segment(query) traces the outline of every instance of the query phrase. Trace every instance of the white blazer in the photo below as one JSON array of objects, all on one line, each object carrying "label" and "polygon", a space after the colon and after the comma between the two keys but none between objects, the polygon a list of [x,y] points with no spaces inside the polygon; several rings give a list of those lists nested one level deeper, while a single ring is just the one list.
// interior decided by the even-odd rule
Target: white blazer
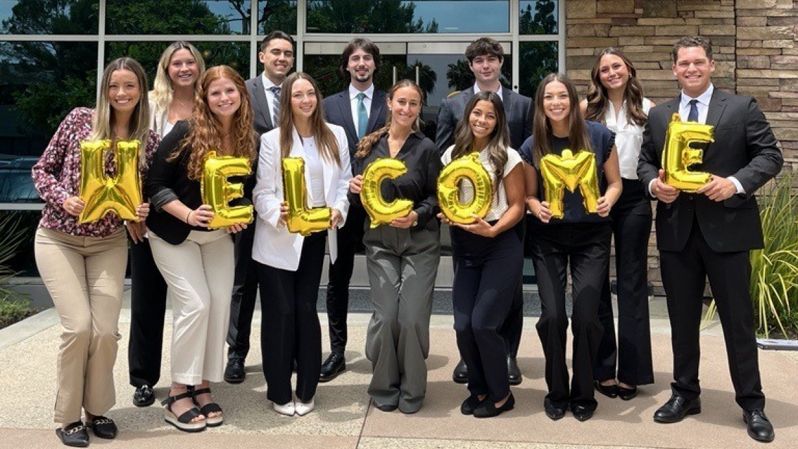
[{"label": "white blazer", "polygon": [[[253,191],[253,200],[257,215],[252,257],[256,261],[276,268],[293,271],[298,269],[304,238],[301,234],[289,232],[286,226],[280,220],[280,206],[284,199],[282,173],[282,160],[279,142],[280,138],[280,128],[275,128],[261,136],[256,186]],[[342,219],[338,227],[345,223],[349,205],[347,197],[349,179],[352,178],[347,138],[344,130],[341,126],[325,123],[335,136],[338,145],[340,166],[321,158],[323,169],[325,205],[341,211]],[[337,238],[336,229],[329,229],[328,234],[328,245],[331,262],[335,262],[337,255]],[[295,128],[290,157],[304,157],[304,147]],[[311,185],[309,170],[304,173],[307,187]],[[308,190],[309,201],[313,204],[312,192]]]}]

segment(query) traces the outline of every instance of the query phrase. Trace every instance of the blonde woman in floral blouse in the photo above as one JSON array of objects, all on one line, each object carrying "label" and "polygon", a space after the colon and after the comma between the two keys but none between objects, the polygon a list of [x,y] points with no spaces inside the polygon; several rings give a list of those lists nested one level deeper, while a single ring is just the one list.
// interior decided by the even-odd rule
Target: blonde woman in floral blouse
[{"label": "blonde woman in floral blouse", "polygon": [[[35,239],[35,255],[38,269],[59,314],[63,331],[58,355],[57,390],[54,420],[62,426],[55,431],[65,445],[83,447],[89,444],[88,426],[98,438],[115,438],[118,429],[112,419],[103,416],[115,403],[113,368],[117,352],[118,324],[127,254],[127,243],[122,221],[113,212],[94,222],[82,224],[77,220],[86,203],[78,197],[81,160],[80,141],[105,139],[118,140],[138,139],[142,142],[139,169],[143,178],[159,141],[158,135],[148,129],[147,78],[140,64],[131,58],[124,57],[112,61],[104,71],[96,109],[76,108],[64,119],[32,171],[34,183],[45,204]],[[105,158],[105,173],[110,176],[117,172],[114,158]],[[141,221],[147,217],[150,207],[145,202],[136,208]],[[86,418],[85,424],[80,418],[83,411]]]}]

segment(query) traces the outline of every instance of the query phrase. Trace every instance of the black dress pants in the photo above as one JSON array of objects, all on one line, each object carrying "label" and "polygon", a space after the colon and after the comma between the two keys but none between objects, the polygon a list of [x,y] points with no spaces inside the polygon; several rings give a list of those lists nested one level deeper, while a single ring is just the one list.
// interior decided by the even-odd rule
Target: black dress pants
[{"label": "black dress pants", "polygon": [[[230,309],[230,321],[226,340],[229,346],[228,353],[228,359],[245,359],[250,348],[251,323],[254,311],[258,284],[258,277],[255,267],[255,263],[252,259],[252,248],[254,239],[255,227],[253,223],[242,231],[234,235],[235,274]],[[262,299],[265,292],[261,291]]]},{"label": "black dress pants", "polygon": [[[598,403],[594,400],[593,379],[593,366],[602,334],[602,328],[598,318],[598,308],[609,259],[611,228],[609,223],[585,223],[571,224],[562,223],[537,226],[532,244],[533,260],[537,276],[542,313],[536,326],[545,354],[545,377],[548,388],[547,398],[556,406],[579,405],[594,409]],[[572,281],[573,310],[571,315],[573,339],[573,351],[572,355],[573,375],[569,391],[569,374],[566,362],[566,333],[568,325],[568,317],[565,308],[567,279],[569,264]]]},{"label": "black dress pants", "polygon": [[599,349],[594,371],[594,378],[600,381],[617,378],[620,382],[633,386],[653,383],[653,373],[649,316],[647,270],[648,243],[652,224],[651,203],[644,195],[642,183],[638,180],[623,179],[623,193],[611,211],[615,250],[618,311],[618,324],[617,345],[610,288],[609,269],[605,279],[598,313],[604,332]]},{"label": "black dress pants", "polygon": [[326,294],[326,301],[331,351],[343,355],[347,341],[347,318],[349,298],[349,285],[353,271],[355,255],[357,251],[363,247],[365,211],[360,205],[350,205],[345,226],[337,230],[337,239],[338,251],[335,263],[329,263],[329,277]]},{"label": "black dress pants", "polygon": [[166,306],[167,285],[154,261],[148,238],[144,241],[130,246],[131,280],[131,318],[128,356],[130,384],[135,387],[146,385],[152,386],[156,384],[160,377],[164,322],[164,317]]},{"label": "black dress pants", "polygon": [[[314,397],[319,380],[321,361],[321,331],[316,306],[324,256],[326,232],[312,234],[304,239],[299,265],[296,271],[284,270],[255,262],[261,289],[262,306],[261,338],[263,369],[267,385],[267,399],[281,405],[292,400],[291,385],[292,361],[296,359],[297,369],[296,397],[303,402],[308,402]],[[269,286],[268,296],[264,290],[265,285]]]}]

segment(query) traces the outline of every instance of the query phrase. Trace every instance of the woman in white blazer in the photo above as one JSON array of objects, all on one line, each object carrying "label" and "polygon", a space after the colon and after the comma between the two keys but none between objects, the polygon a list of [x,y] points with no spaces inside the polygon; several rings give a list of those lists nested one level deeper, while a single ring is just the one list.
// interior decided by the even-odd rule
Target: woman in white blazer
[{"label": "woman in white blazer", "polygon": [[[319,378],[321,355],[321,334],[316,305],[323,262],[326,237],[333,263],[337,255],[336,229],[344,224],[348,208],[347,191],[351,172],[347,141],[344,128],[324,122],[321,95],[316,83],[309,75],[299,72],[291,75],[284,80],[280,102],[279,126],[262,136],[257,173],[257,183],[253,193],[257,219],[252,256],[257,265],[262,311],[261,340],[263,367],[267,385],[267,395],[277,413],[302,416],[314,409],[314,397]],[[288,209],[283,190],[282,160],[286,157],[300,157],[304,160],[308,207],[331,207],[331,229],[306,236],[289,232],[285,223]],[[290,379],[294,359],[297,373],[296,400],[292,396]]]}]

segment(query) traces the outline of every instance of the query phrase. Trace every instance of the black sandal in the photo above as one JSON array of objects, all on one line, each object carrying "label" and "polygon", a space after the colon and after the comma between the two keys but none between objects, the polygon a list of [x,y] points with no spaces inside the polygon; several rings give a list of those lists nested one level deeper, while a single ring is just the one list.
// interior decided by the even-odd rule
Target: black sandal
[{"label": "black sandal", "polygon": [[117,436],[118,428],[113,420],[104,416],[95,416],[91,422],[87,422],[86,426],[91,428],[95,435],[100,438],[107,439],[113,439]]},{"label": "black sandal", "polygon": [[55,430],[56,434],[64,445],[72,447],[87,447],[89,444],[89,435],[87,429],[82,421],[77,421]]},{"label": "black sandal", "polygon": [[205,430],[207,424],[205,420],[197,422],[191,422],[196,418],[203,415],[197,407],[192,407],[178,417],[171,411],[171,407],[176,401],[187,398],[193,399],[193,391],[187,391],[175,396],[169,396],[161,402],[165,407],[165,411],[164,418],[166,422],[171,424],[181,431],[190,432],[199,432]]},{"label": "black sandal", "polygon": [[[214,427],[222,425],[224,420],[223,411],[221,407],[216,402],[211,402],[201,407],[195,397],[202,394],[211,394],[210,388],[206,387],[207,388],[195,389],[192,390],[194,404],[198,407],[200,407],[200,413],[206,418],[206,423],[208,427]],[[209,416],[212,413],[221,413],[218,415],[213,417]]]}]

